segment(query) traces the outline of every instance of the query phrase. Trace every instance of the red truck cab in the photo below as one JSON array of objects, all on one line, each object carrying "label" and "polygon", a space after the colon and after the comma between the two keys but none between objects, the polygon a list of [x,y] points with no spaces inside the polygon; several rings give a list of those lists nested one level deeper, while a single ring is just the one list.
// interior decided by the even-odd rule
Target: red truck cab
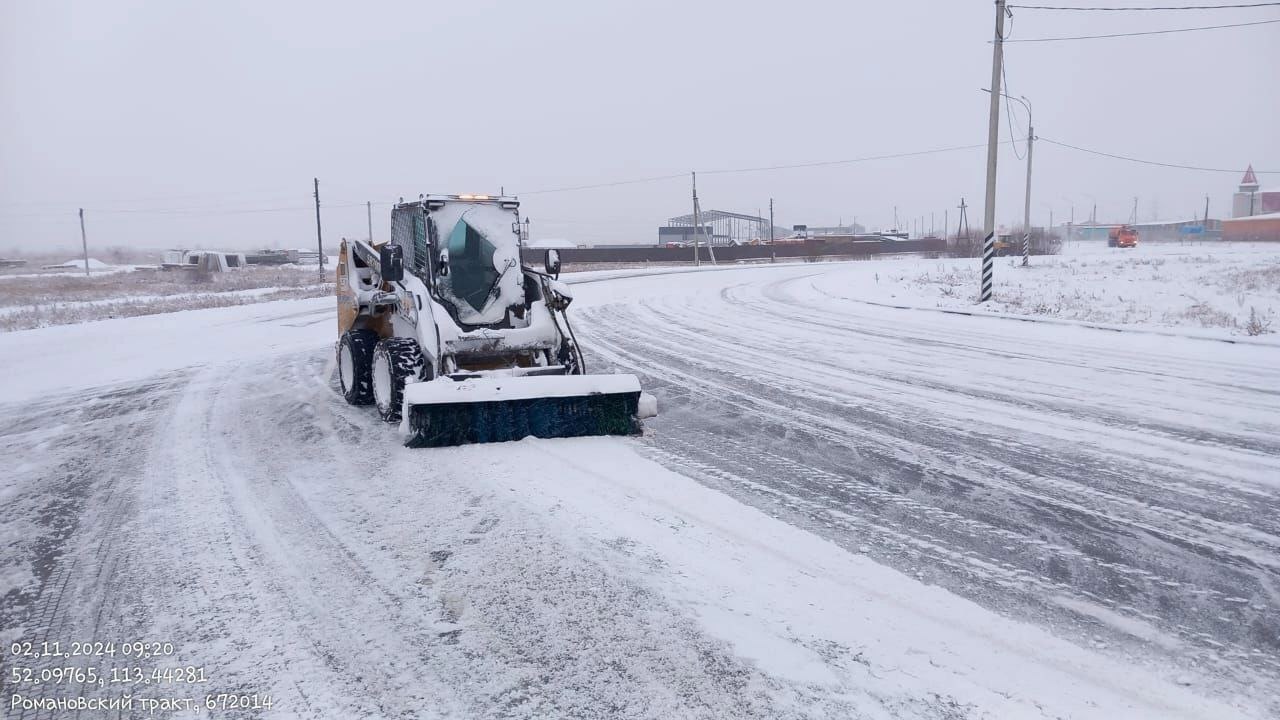
[{"label": "red truck cab", "polygon": [[1126,225],[1110,230],[1108,237],[1108,247],[1133,248],[1137,246],[1138,240],[1138,231],[1130,226]]}]

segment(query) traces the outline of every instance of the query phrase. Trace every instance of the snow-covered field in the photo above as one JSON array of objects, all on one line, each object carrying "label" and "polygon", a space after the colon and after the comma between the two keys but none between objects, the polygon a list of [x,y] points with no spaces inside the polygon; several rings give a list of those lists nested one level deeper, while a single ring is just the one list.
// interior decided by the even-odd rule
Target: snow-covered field
[{"label": "snow-covered field", "polygon": [[319,279],[316,269],[296,266],[253,266],[220,274],[205,282],[197,281],[190,273],[175,271],[139,270],[131,266],[98,265],[91,276],[64,272],[0,275],[0,332],[216,307],[223,307],[284,299],[297,299],[332,295],[332,281]]},{"label": "snow-covered field", "polygon": [[332,382],[333,300],[318,297],[0,334],[0,445],[2,639],[173,641],[175,664],[203,667],[210,682],[200,687],[5,687],[6,713],[13,694],[199,697],[218,692],[271,694],[274,706],[229,717],[558,717],[1263,718],[1280,714],[1280,348],[889,308],[864,302],[868,277],[915,261],[748,267],[645,277],[602,272],[577,285],[576,323],[594,369],[635,371],[661,401],[644,439],[537,440],[430,451],[399,448],[395,428],[343,403]]},{"label": "snow-covered field", "polygon": [[1280,334],[1280,243],[1145,243],[1134,249],[1107,248],[1105,242],[1070,242],[1062,256],[1033,257],[1029,268],[1020,267],[1021,258],[997,258],[993,302],[975,309],[979,266],[976,259],[918,260],[892,260],[890,268],[869,268],[863,283],[850,289],[853,295],[882,302],[1013,314],[1100,324],[1187,330],[1202,336],[1232,338]]}]

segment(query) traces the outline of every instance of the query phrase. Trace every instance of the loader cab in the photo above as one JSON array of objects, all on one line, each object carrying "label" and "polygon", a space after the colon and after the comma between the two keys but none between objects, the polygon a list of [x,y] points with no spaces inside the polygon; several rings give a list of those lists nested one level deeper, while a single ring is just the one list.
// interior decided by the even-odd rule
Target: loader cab
[{"label": "loader cab", "polygon": [[392,242],[401,248],[406,270],[419,277],[462,329],[511,327],[524,315],[528,293],[520,261],[521,229],[517,202],[512,198],[471,195],[425,196],[417,202],[400,204],[393,209]]}]

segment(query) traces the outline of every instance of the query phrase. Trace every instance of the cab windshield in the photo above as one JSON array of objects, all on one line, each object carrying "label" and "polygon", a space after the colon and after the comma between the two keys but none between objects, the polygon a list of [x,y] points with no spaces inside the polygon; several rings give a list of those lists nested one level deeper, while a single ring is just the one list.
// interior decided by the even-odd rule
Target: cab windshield
[{"label": "cab windshield", "polygon": [[492,325],[505,319],[508,307],[523,302],[522,276],[519,270],[519,238],[515,230],[518,216],[514,210],[505,210],[495,204],[458,202],[449,204],[431,213],[441,249],[447,251],[449,273],[436,277],[436,286],[442,299],[451,309],[459,322],[470,325]]}]

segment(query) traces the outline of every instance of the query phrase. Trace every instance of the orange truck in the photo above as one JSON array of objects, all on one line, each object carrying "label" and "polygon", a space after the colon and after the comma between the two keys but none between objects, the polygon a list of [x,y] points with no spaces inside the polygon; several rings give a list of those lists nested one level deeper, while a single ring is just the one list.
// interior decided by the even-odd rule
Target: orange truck
[{"label": "orange truck", "polygon": [[1137,246],[1138,240],[1138,231],[1127,224],[1110,230],[1108,234],[1108,247],[1133,248]]}]

